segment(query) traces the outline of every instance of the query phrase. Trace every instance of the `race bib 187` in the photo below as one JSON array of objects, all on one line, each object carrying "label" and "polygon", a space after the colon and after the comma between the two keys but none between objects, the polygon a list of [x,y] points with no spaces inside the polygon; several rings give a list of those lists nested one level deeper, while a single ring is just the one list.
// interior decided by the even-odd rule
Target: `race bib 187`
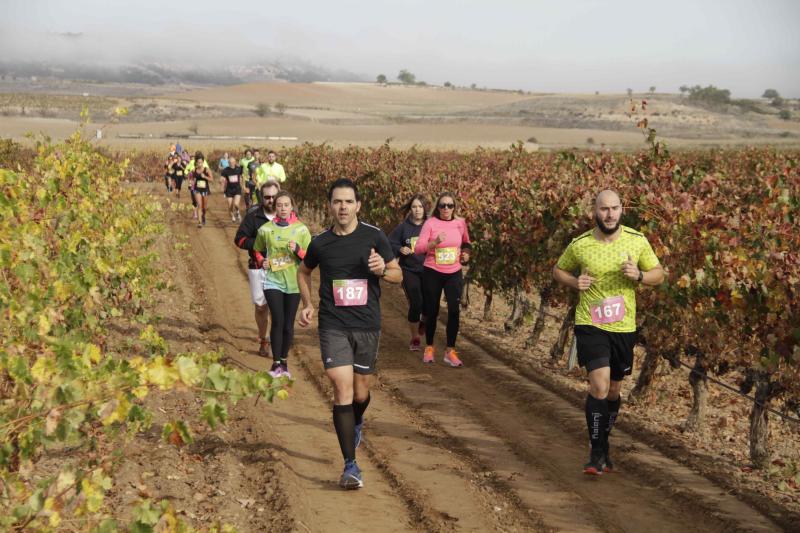
[{"label": "race bib 187", "polygon": [[336,306],[361,306],[366,305],[368,296],[368,281],[365,279],[351,279],[349,280],[333,280],[332,284],[333,290],[334,302]]},{"label": "race bib 187", "polygon": [[447,247],[445,248],[437,248],[435,252],[435,263],[439,265],[450,265],[455,264],[457,259],[458,253],[458,247]]},{"label": "race bib 187", "polygon": [[594,324],[606,324],[618,322],[624,319],[626,311],[625,302],[623,296],[613,296],[598,302],[594,302],[589,305],[592,322]]}]

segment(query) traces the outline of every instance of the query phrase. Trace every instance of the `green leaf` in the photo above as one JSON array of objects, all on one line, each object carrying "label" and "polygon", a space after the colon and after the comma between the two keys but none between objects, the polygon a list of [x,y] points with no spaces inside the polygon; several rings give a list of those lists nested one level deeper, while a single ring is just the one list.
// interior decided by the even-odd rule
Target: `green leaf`
[{"label": "green leaf", "polygon": [[219,363],[213,363],[209,368],[207,372],[206,377],[211,383],[214,389],[220,391],[226,391],[228,379],[225,376],[225,370]]},{"label": "green leaf", "polygon": [[183,383],[190,386],[195,385],[201,380],[201,370],[193,359],[187,356],[181,356],[177,358],[175,365],[177,367],[180,378]]},{"label": "green leaf", "polygon": [[201,409],[201,415],[203,419],[212,429],[216,428],[217,424],[221,422],[224,423],[227,419],[228,414],[225,406],[221,404],[214,398],[209,398]]},{"label": "green leaf", "polygon": [[114,519],[104,519],[97,527],[92,530],[92,533],[115,533],[119,531],[117,523]]},{"label": "green leaf", "polygon": [[141,504],[134,508],[133,513],[134,518],[142,527],[146,527],[150,526],[150,528],[141,530],[142,531],[152,531],[152,526],[155,526],[158,522],[162,513],[160,506],[154,506],[152,500],[144,500]]},{"label": "green leaf", "polygon": [[8,372],[13,379],[17,381],[21,381],[27,384],[33,384],[33,379],[28,367],[26,359],[19,356],[10,357],[10,362],[8,366]]}]

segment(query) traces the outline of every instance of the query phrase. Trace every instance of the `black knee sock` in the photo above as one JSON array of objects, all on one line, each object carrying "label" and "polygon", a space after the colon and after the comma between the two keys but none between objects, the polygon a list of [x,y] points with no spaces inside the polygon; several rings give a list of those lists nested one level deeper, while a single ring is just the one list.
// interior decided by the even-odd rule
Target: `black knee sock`
[{"label": "black knee sock", "polygon": [[593,450],[598,450],[602,449],[605,441],[605,430],[608,425],[608,421],[609,413],[607,400],[594,398],[591,394],[588,394],[586,399],[585,412],[590,442]]},{"label": "black knee sock", "polygon": [[333,420],[341,450],[344,459],[352,461],[355,460],[355,446],[354,411],[352,403],[347,405],[333,405]]},{"label": "black knee sock", "polygon": [[608,439],[617,417],[620,408],[621,402],[621,397],[619,397],[615,400],[607,400],[608,412],[608,422],[605,428],[605,444],[607,449],[608,443]]},{"label": "black knee sock", "polygon": [[363,415],[367,408],[370,402],[371,396],[372,395],[368,395],[367,399],[362,402],[359,402],[355,400],[353,402],[353,407],[355,424],[357,425],[363,422]]}]

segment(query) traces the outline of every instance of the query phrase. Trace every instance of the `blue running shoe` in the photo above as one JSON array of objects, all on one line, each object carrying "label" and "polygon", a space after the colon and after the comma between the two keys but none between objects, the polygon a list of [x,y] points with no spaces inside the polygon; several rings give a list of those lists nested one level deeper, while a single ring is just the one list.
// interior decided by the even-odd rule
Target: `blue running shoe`
[{"label": "blue running shoe", "polygon": [[364,424],[363,419],[360,424],[356,424],[354,427],[355,431],[355,447],[357,448],[359,447],[362,440],[363,424]]},{"label": "blue running shoe", "polygon": [[344,470],[339,482],[339,486],[347,490],[354,490],[363,487],[362,474],[358,466],[355,461],[345,461],[345,465]]}]

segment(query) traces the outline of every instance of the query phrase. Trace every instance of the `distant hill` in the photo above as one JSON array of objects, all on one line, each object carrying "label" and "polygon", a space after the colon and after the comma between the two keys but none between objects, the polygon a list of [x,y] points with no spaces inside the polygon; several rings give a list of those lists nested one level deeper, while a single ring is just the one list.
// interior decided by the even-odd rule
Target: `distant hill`
[{"label": "distant hill", "polygon": [[16,62],[0,59],[0,76],[7,78],[25,78],[36,77],[87,81],[105,83],[139,83],[153,85],[165,85],[182,83],[200,85],[228,85],[264,81],[312,82],[318,81],[349,82],[367,81],[360,75],[341,70],[331,70],[300,61],[289,63],[285,61],[266,62],[218,67],[177,66],[156,63],[102,64],[77,62],[68,64],[39,61]]}]

